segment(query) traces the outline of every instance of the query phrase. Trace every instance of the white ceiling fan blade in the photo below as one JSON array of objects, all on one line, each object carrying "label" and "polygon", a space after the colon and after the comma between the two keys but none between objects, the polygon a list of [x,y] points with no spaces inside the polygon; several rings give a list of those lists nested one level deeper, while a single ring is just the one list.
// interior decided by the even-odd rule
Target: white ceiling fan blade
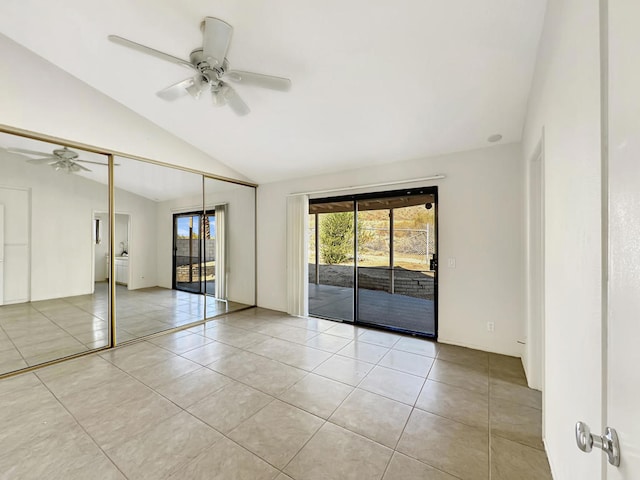
[{"label": "white ceiling fan blade", "polygon": [[225,99],[230,108],[239,116],[243,116],[247,115],[250,111],[249,107],[246,104],[233,88],[225,84],[220,91],[220,93]]},{"label": "white ceiling fan blade", "polygon": [[272,76],[250,72],[231,70],[224,75],[225,80],[229,80],[238,83],[281,91],[288,91],[291,87],[291,80],[287,78]]},{"label": "white ceiling fan blade", "polygon": [[25,149],[17,148],[6,148],[6,152],[7,151],[11,153],[17,153],[24,154],[41,156],[44,155],[50,155],[50,153],[48,152],[42,152]]},{"label": "white ceiling fan blade", "polygon": [[222,65],[227,53],[231,39],[233,27],[227,23],[219,19],[212,17],[206,17],[204,22],[203,43],[203,54],[208,60],[214,64],[210,66]]},{"label": "white ceiling fan blade", "polygon": [[212,89],[211,93],[212,95],[212,101],[215,106],[220,107],[226,105],[227,103],[226,99],[219,89],[218,91]]},{"label": "white ceiling fan blade", "polygon": [[198,75],[192,78],[192,85],[185,87],[188,94],[197,99],[205,88],[208,86],[208,81],[204,76]]},{"label": "white ceiling fan blade", "polygon": [[69,166],[69,170],[72,172],[77,172],[82,170],[84,171],[91,172],[91,170],[77,163],[73,162],[72,165]]},{"label": "white ceiling fan blade", "polygon": [[42,164],[52,162],[57,160],[57,158],[53,156],[47,156],[49,157],[45,157],[34,159],[29,159],[28,158],[27,163],[38,164]]},{"label": "white ceiling fan blade", "polygon": [[194,78],[190,77],[166,88],[156,93],[158,97],[162,98],[164,100],[169,101],[173,101],[189,93],[188,89],[194,85]]},{"label": "white ceiling fan blade", "polygon": [[112,42],[155,57],[192,69],[194,68],[190,62],[143,45],[137,43],[116,35],[109,35],[108,38]]}]

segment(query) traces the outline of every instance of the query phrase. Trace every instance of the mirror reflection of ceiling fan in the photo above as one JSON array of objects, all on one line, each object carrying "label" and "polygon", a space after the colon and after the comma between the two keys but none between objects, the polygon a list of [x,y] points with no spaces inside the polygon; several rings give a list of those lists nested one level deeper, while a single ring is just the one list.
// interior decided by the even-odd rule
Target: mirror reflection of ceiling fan
[{"label": "mirror reflection of ceiling fan", "polygon": [[78,159],[79,153],[64,147],[58,149],[54,149],[52,153],[48,153],[18,148],[7,148],[6,151],[19,154],[33,156],[37,156],[40,158],[30,158],[26,162],[38,165],[41,164],[48,164],[57,171],[63,171],[67,173],[74,173],[82,171],[92,172],[91,170],[80,164],[82,163],[106,166],[109,164],[94,161]]},{"label": "mirror reflection of ceiling fan", "polygon": [[230,70],[226,56],[230,45],[233,27],[224,21],[213,17],[206,17],[202,23],[203,37],[203,46],[192,51],[188,61],[140,44],[116,35],[109,35],[108,39],[115,43],[148,55],[176,64],[183,66],[195,72],[195,75],[159,91],[157,95],[164,100],[171,101],[188,94],[195,98],[199,98],[202,92],[209,90],[214,104],[218,106],[227,105],[238,115],[245,115],[250,112],[249,108],[228,81],[236,84],[259,87],[280,91],[288,91],[291,86],[291,80],[285,78],[244,71]]}]

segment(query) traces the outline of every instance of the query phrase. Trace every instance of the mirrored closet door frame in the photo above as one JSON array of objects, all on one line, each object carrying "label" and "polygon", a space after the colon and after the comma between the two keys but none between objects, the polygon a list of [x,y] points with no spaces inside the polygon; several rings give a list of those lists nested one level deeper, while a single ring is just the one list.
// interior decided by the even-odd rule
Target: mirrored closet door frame
[{"label": "mirrored closet door frame", "polygon": [[[207,208],[205,201],[205,180],[216,180],[252,188],[254,213],[253,224],[253,256],[257,259],[256,231],[257,221],[257,184],[236,179],[220,176],[190,168],[170,164],[139,156],[85,144],[74,141],[0,124],[0,133],[8,134],[33,140],[40,141],[103,155],[108,159],[108,216],[109,220],[108,237],[108,307],[109,341],[107,345],[83,352],[77,353],[5,373],[0,373],[0,379],[35,370],[47,366],[102,351],[112,349],[119,345],[132,343],[203,324],[211,319],[207,314],[205,301],[203,318],[197,321],[164,330],[160,332],[121,342],[116,341],[116,301],[115,275],[116,265],[115,260],[116,242],[115,222],[116,218],[115,199],[114,169],[116,156],[200,175],[202,179],[202,213],[206,214]],[[257,277],[256,266],[254,260],[253,270],[253,304],[243,308],[250,308],[257,305]]]}]

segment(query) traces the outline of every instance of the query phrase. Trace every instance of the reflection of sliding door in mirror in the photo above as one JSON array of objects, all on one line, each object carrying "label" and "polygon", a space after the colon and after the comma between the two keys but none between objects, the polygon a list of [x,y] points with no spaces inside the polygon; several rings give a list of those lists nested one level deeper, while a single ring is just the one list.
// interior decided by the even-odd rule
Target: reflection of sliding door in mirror
[{"label": "reflection of sliding door in mirror", "polygon": [[203,238],[202,247],[207,280],[203,284],[207,299],[206,310],[207,318],[255,304],[255,188],[208,178],[204,179],[204,193],[206,214],[203,220]]},{"label": "reflection of sliding door in mirror", "polygon": [[174,214],[174,244],[173,248],[174,256],[173,285],[175,289],[195,293],[205,293],[205,289],[212,292],[215,290],[215,214],[211,210],[205,213],[201,212],[181,213]]},{"label": "reflection of sliding door in mirror", "polygon": [[108,200],[108,157],[76,149],[7,134],[0,134],[0,374],[108,346],[109,338],[107,253],[109,243]]},{"label": "reflection of sliding door in mirror", "polygon": [[[197,174],[154,164],[118,157],[115,161],[114,174],[116,225],[115,233],[116,301],[117,343],[196,322],[204,319],[204,301],[199,288],[175,290],[174,283],[175,272],[180,268],[185,272],[183,285],[199,285],[201,265],[199,247],[201,226],[199,220],[202,209],[202,176]],[[180,219],[179,233],[185,235],[183,248],[189,254],[183,265],[175,265],[175,218]],[[118,222],[118,215],[127,221]],[[192,240],[190,252],[189,236]]]}]

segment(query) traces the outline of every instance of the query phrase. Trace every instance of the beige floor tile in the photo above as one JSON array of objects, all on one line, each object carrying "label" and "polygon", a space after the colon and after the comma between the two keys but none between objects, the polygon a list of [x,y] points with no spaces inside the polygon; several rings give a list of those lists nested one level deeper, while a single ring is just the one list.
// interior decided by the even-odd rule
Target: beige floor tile
[{"label": "beige floor tile", "polygon": [[108,329],[104,328],[105,329],[93,329],[88,332],[76,334],[74,335],[75,339],[84,344],[94,344],[98,342],[106,346],[109,337],[109,333]]},{"label": "beige floor tile", "polygon": [[437,359],[430,371],[428,378],[434,380],[451,385],[460,387],[482,394],[488,394],[488,373],[482,370],[478,370],[470,366],[450,362]]},{"label": "beige floor tile", "polygon": [[445,344],[440,344],[437,358],[443,360],[464,365],[470,365],[477,369],[488,369],[489,359],[489,354],[486,352],[458,346]]},{"label": "beige floor tile", "polygon": [[540,410],[511,402],[502,400],[495,399],[491,401],[490,420],[491,431],[493,435],[505,438],[542,450],[544,449],[542,441],[542,415]]},{"label": "beige floor tile", "polygon": [[344,384],[315,374],[309,374],[280,395],[279,398],[284,401],[325,419],[329,417],[335,410],[353,390],[353,387]]},{"label": "beige floor tile", "polygon": [[56,399],[46,387],[40,383],[29,387],[7,391],[0,396],[0,404],[3,406],[0,409],[0,424],[10,419],[41,408],[48,407],[56,405]]},{"label": "beige floor tile", "polygon": [[170,480],[251,480],[271,480],[278,475],[278,471],[255,455],[226,438],[222,438],[187,464],[182,467],[170,477]]},{"label": "beige floor tile", "polygon": [[295,480],[326,480],[330,479],[351,480],[380,480],[393,451],[370,440],[330,423],[326,423],[283,470]]},{"label": "beige floor tile", "polygon": [[330,321],[322,319],[314,318],[307,318],[290,317],[279,320],[280,323],[296,327],[314,331],[319,332],[323,332],[334,326],[335,326],[335,322]]},{"label": "beige floor tile", "polygon": [[329,419],[329,421],[368,438],[390,448],[395,448],[412,410],[410,406],[357,388],[340,406]]},{"label": "beige floor tile", "polygon": [[376,365],[361,383],[359,387],[363,389],[392,399],[409,405],[413,405],[418,397],[425,380],[424,378],[383,367]]},{"label": "beige floor tile", "polygon": [[66,347],[58,348],[35,356],[25,357],[26,363],[30,366],[35,366],[55,360],[63,359],[74,355],[88,351],[87,347],[81,344],[81,348],[77,346],[79,342]]},{"label": "beige floor tile", "polygon": [[128,478],[145,479],[156,479],[166,477],[177,468],[196,457],[202,452],[222,437],[218,432],[185,412],[183,412],[157,424],[151,428],[106,452],[111,459],[124,473]]},{"label": "beige floor tile", "polygon": [[285,340],[302,344],[307,343],[305,342],[319,334],[314,330],[308,330],[303,328],[299,328],[281,324],[282,328],[270,334],[275,337]]},{"label": "beige floor tile", "polygon": [[302,410],[277,400],[275,400],[255,415],[242,423],[228,434],[230,438],[265,460],[278,468],[283,468],[323,424],[323,420]]},{"label": "beige floor tile", "polygon": [[245,348],[249,346],[266,340],[270,338],[269,336],[254,332],[226,325],[221,325],[210,331],[205,332],[204,335],[208,338],[239,348]]},{"label": "beige floor tile", "polygon": [[235,353],[239,353],[241,350],[226,344],[211,340],[211,343],[201,347],[193,349],[181,354],[181,356],[198,363],[201,365],[207,365],[223,358],[225,358]]},{"label": "beige floor tile", "polygon": [[150,388],[136,380],[127,377],[115,379],[78,392],[70,391],[67,395],[59,397],[60,401],[78,420],[83,421],[88,418],[94,417],[103,411],[123,403],[145,397],[151,391]]},{"label": "beige floor tile", "polygon": [[214,393],[222,388],[232,382],[232,380],[218,373],[203,367],[180,377],[174,379],[155,388],[157,392],[183,408],[187,408],[200,400]]},{"label": "beige floor tile", "polygon": [[313,372],[319,375],[333,379],[349,385],[356,386],[361,382],[374,366],[374,365],[351,358],[339,356],[333,356],[316,368]]},{"label": "beige floor tile", "polygon": [[321,333],[317,335],[306,341],[307,346],[329,352],[334,353],[349,344],[351,340],[346,338]]},{"label": "beige floor tile", "polygon": [[128,346],[120,347],[100,354],[101,357],[109,361],[120,368],[126,371],[130,371],[135,369],[154,364],[160,361],[175,357],[175,354],[164,349],[147,342],[141,342]]},{"label": "beige floor tile", "polygon": [[394,349],[436,358],[440,345],[430,340],[412,337],[402,337],[393,347]]},{"label": "beige floor tile", "polygon": [[426,378],[433,364],[434,358],[393,349],[388,351],[388,352],[379,363],[379,365],[414,375],[420,376]]},{"label": "beige floor tile", "polygon": [[12,352],[11,355],[4,356],[0,353],[0,373],[7,373],[20,370],[29,366],[26,361],[23,360],[21,356],[17,353]]},{"label": "beige floor tile", "polygon": [[40,389],[42,388],[42,383],[39,378],[35,373],[26,373],[18,375],[0,381],[0,396],[7,393],[12,393],[18,391],[28,390],[33,388]]},{"label": "beige floor tile", "polygon": [[177,354],[182,354],[199,347],[202,347],[214,341],[213,340],[199,335],[189,335],[187,336],[183,335],[181,336],[168,336],[170,337],[161,336],[150,340],[150,342]]},{"label": "beige floor tile", "polygon": [[259,368],[260,364],[264,362],[265,358],[259,355],[245,351],[240,351],[228,356],[226,356],[208,365],[209,368],[232,378],[238,379],[255,371]]},{"label": "beige floor tile", "polygon": [[492,399],[506,400],[511,402],[525,405],[533,408],[542,409],[542,394],[540,391],[531,389],[518,383],[514,383],[508,380],[503,380],[496,378],[490,378],[490,398]]},{"label": "beige floor tile", "polygon": [[307,370],[311,370],[316,367],[329,358],[331,354],[323,351],[287,341],[277,338],[270,339],[255,345],[247,347],[249,351],[295,367]]},{"label": "beige floor tile", "polygon": [[156,387],[200,368],[202,368],[199,364],[178,356],[174,356],[150,365],[129,371],[130,375],[152,388]]},{"label": "beige floor tile", "polygon": [[107,450],[125,442],[132,437],[150,428],[160,422],[179,413],[180,408],[156,393],[151,391],[141,398],[127,402],[106,410],[81,422],[82,425],[102,449]]},{"label": "beige floor tile", "polygon": [[246,375],[239,378],[241,382],[249,385],[270,395],[276,396],[281,394],[304,377],[307,372],[303,370],[278,362],[264,358],[263,362],[261,362],[256,370]]},{"label": "beige floor tile", "polygon": [[388,347],[381,346],[363,342],[359,340],[353,341],[336,353],[339,355],[357,359],[358,360],[374,364],[379,362],[385,355],[389,351]]},{"label": "beige floor tile", "polygon": [[6,413],[2,414],[2,433],[0,437],[0,455],[9,455],[16,450],[29,449],[31,445],[47,440],[55,443],[59,438],[60,432],[72,431],[78,427],[77,421],[50,395],[48,397],[44,391],[36,395],[30,394],[28,389],[23,389],[15,398],[21,405],[16,409],[16,403],[12,403],[11,395],[0,396],[0,401]]},{"label": "beige floor tile", "polygon": [[0,454],[0,471],[3,479],[37,480],[41,479],[64,480],[85,480],[89,478],[95,478],[96,472],[100,472],[100,478],[107,480],[124,480],[124,477],[113,464],[77,425],[72,429],[67,429],[52,438],[48,438],[24,448],[7,453]]},{"label": "beige floor tile", "polygon": [[527,386],[527,382],[521,358],[495,354],[491,354],[489,354],[489,370],[491,378],[501,379],[514,384],[518,384],[522,386]]},{"label": "beige floor tile", "polygon": [[70,335],[66,335],[58,338],[51,339],[43,338],[43,342],[23,346],[20,349],[21,354],[26,359],[44,356],[50,353],[61,351],[75,353],[79,353],[86,350],[83,344],[78,341]]},{"label": "beige floor tile", "polygon": [[130,381],[129,376],[121,370],[109,362],[97,355],[80,358],[64,362],[38,370],[36,374],[47,386],[56,395],[61,398],[67,397],[72,394],[76,394],[82,391],[102,384],[106,384],[117,380]]},{"label": "beige floor tile", "polygon": [[486,430],[472,427],[425,412],[418,409],[414,409],[403,433],[397,448],[398,451],[460,478],[464,480],[485,480],[489,479],[488,464],[489,457],[488,434]]},{"label": "beige floor tile", "polygon": [[336,323],[335,325],[325,331],[324,333],[354,340],[360,335],[366,331],[362,328],[356,327],[347,323]]},{"label": "beige floor tile", "polygon": [[491,441],[492,462],[491,469],[491,476],[492,480],[512,480],[517,478],[519,480],[553,480],[546,455],[544,452],[503,438],[492,436]]},{"label": "beige floor tile", "polygon": [[375,330],[366,330],[363,334],[359,336],[358,341],[364,342],[390,348],[393,347],[403,336],[383,331]]},{"label": "beige floor tile", "polygon": [[449,385],[439,382],[427,380],[416,403],[416,407],[434,414],[454,420],[472,426],[487,429],[489,417],[489,404],[488,395],[478,394],[462,388]]},{"label": "beige floor tile", "polygon": [[438,470],[430,466],[402,454],[395,452],[382,480],[456,480],[456,478],[444,472]]},{"label": "beige floor tile", "polygon": [[233,382],[215,393],[204,398],[187,409],[191,413],[217,430],[226,434],[235,428],[242,422],[253,415],[271,402],[274,398],[257,390],[237,382]]}]

